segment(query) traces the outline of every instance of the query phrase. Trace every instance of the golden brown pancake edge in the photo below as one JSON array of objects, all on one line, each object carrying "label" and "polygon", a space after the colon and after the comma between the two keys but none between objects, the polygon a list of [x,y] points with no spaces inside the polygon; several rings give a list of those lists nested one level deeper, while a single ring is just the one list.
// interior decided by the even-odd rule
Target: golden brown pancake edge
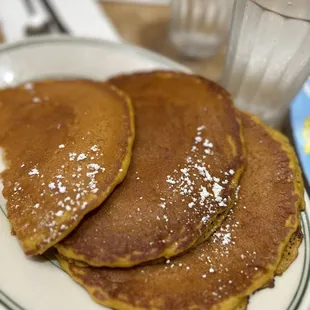
[{"label": "golden brown pancake edge", "polygon": [[[123,122],[124,126],[119,132],[119,137],[115,140],[118,146],[123,153],[120,153],[119,158],[115,163],[115,167],[111,166],[115,173],[109,171],[102,189],[98,189],[98,194],[87,194],[90,200],[87,206],[76,211],[73,217],[69,219],[66,215],[67,209],[74,210],[73,206],[66,206],[66,210],[61,211],[65,213],[65,217],[57,227],[66,227],[66,230],[54,230],[58,234],[50,238],[44,233],[39,233],[39,227],[32,228],[33,232],[23,233],[22,238],[19,229],[13,228],[19,238],[22,246],[26,254],[31,255],[40,254],[58,242],[70,233],[78,224],[87,213],[99,206],[102,201],[112,192],[116,185],[120,183],[124,178],[129,166],[131,158],[131,152],[133,144],[135,132],[134,123],[134,114],[132,104],[130,98],[120,90],[108,84],[104,85],[100,82],[101,90],[99,91],[96,82],[85,80],[67,80],[61,81],[57,80],[53,81],[49,80],[25,84],[14,89],[8,89],[1,91],[0,97],[3,101],[8,100],[8,96],[17,96],[19,103],[16,103],[18,107],[27,109],[23,105],[30,101],[29,105],[40,104],[45,105],[55,113],[55,118],[62,113],[77,113],[68,106],[66,100],[75,100],[80,103],[85,99],[86,103],[89,98],[93,99],[108,100],[118,105],[115,114],[115,119],[119,119],[118,123]],[[25,115],[30,118],[29,122],[30,126],[33,118],[42,128],[44,124],[40,123],[40,120],[36,120],[35,113],[25,111]],[[8,204],[8,215],[11,220],[15,221],[16,217],[21,218],[20,213],[14,215],[14,211]],[[13,172],[14,176],[10,178],[9,185],[15,177],[18,182],[22,172]],[[101,103],[90,103],[96,109],[102,113],[100,105]],[[18,115],[14,121],[19,121],[22,125],[29,121],[26,119],[20,119]],[[100,156],[99,151],[93,151],[92,156],[96,159],[100,160]],[[22,153],[19,148],[19,154],[13,158],[17,163],[22,157]],[[17,154],[10,143],[6,139],[3,135],[3,142],[8,143],[12,150],[12,154]],[[52,121],[46,120],[46,126],[50,126],[55,125],[59,120],[55,119],[55,124]],[[11,169],[9,168],[2,173],[5,184],[6,177]],[[27,163],[33,161],[25,159],[25,163],[22,164],[20,169],[26,169]],[[66,138],[66,129],[56,128],[62,130],[61,139]],[[3,192],[6,197],[11,193],[5,187]],[[66,148],[60,149],[65,146],[59,143],[59,152],[66,150]],[[46,139],[54,143],[53,139],[57,140],[54,134],[51,139]],[[67,137],[69,142],[74,141],[74,137]],[[12,127],[9,133],[17,126],[9,123]],[[56,129],[51,128],[50,131],[57,134]],[[44,116],[43,106],[39,112]],[[46,152],[49,151],[50,146],[46,144]],[[1,120],[10,122],[9,117]],[[101,141],[96,135],[93,139]],[[41,102],[34,102],[36,97]],[[70,123],[70,126],[75,126],[76,123]],[[103,145],[95,146],[100,149]],[[86,107],[85,113],[90,111]],[[111,110],[107,116],[113,114]],[[16,129],[16,134],[19,134],[18,129]],[[57,187],[57,182],[52,182]],[[37,109],[32,106],[29,109]],[[53,168],[49,172],[54,173]],[[65,100],[64,97],[65,95],[68,95]],[[67,120],[72,122],[72,118]],[[62,124],[64,128],[67,124]],[[90,130],[95,130],[92,126]],[[31,140],[25,136],[23,138]],[[36,141],[34,136],[32,141]],[[111,147],[116,147],[110,143]],[[44,141],[38,141],[42,144]],[[6,108],[3,104],[2,108]],[[27,141],[31,145],[32,142]],[[29,211],[29,213],[37,210]],[[48,161],[50,159],[43,159]],[[16,117],[11,115],[12,118]],[[31,195],[34,195],[32,191]]]},{"label": "golden brown pancake edge", "polygon": [[[295,232],[294,232],[284,250],[280,261],[278,265],[276,270],[275,275],[280,276],[287,270],[297,257],[299,248],[303,239],[303,234],[300,225]],[[59,262],[65,271],[70,274],[69,264],[73,264],[85,268],[90,267],[84,263],[77,261],[71,260],[65,257],[58,253],[57,256]],[[246,310],[251,296],[252,295],[242,298],[239,303],[233,310]],[[274,279],[271,279],[260,288],[257,290],[261,290],[267,288],[274,288]],[[78,282],[83,286],[83,283],[76,280]],[[96,301],[96,299],[93,296],[92,298]],[[97,300],[97,302],[99,303],[101,302]]]},{"label": "golden brown pancake edge", "polygon": [[[183,138],[181,133],[175,139],[173,135],[183,130],[190,131],[191,139],[195,138],[198,128],[208,126],[203,135],[208,134],[222,137],[222,141],[216,142],[221,148],[225,144],[226,149],[224,154],[218,156],[217,163],[222,157],[223,167],[233,165],[233,177],[229,176],[229,184],[223,191],[229,191],[231,199],[230,208],[233,203],[235,189],[243,170],[244,162],[244,150],[240,122],[237,116],[229,94],[219,86],[212,82],[199,77],[175,72],[162,71],[147,73],[136,73],[132,75],[120,76],[108,81],[127,93],[132,99],[134,104],[136,117],[136,136],[134,152],[132,163],[123,185],[115,191],[104,204],[104,208],[86,218],[72,234],[62,242],[56,245],[57,250],[66,257],[83,262],[93,266],[128,267],[163,257],[168,258],[185,251],[194,245],[203,236],[206,229],[205,223],[201,223],[202,215],[198,219],[194,217],[193,222],[196,228],[181,227],[178,221],[171,220],[169,214],[166,216],[167,224],[173,226],[170,230],[174,232],[165,237],[149,237],[155,231],[159,231],[162,235],[166,234],[167,229],[153,229],[157,226],[155,219],[153,198],[148,198],[153,194],[140,190],[143,200],[147,196],[150,210],[154,215],[147,227],[143,226],[144,238],[137,236],[140,232],[130,234],[131,230],[140,229],[144,219],[142,214],[142,223],[132,224],[125,216],[136,218],[128,201],[143,213],[145,209],[132,197],[131,192],[139,190],[133,186],[134,173],[139,172],[138,177],[145,182],[150,175],[161,173],[161,181],[157,175],[154,182],[162,182],[166,186],[165,179],[168,174],[174,174],[173,169],[166,163],[169,159],[165,152],[171,156],[177,149],[184,162],[187,152],[192,148],[192,143],[188,137]],[[164,168],[160,167],[147,175],[140,171],[138,159],[144,157],[144,161],[150,161],[140,150],[145,144],[150,154],[156,154],[160,158],[157,163],[151,162],[151,166],[164,164]],[[165,140],[157,152],[156,148],[151,148],[148,139],[154,144],[158,143],[158,136]],[[163,189],[163,185],[156,187],[150,183],[154,194]],[[211,230],[221,222],[213,223],[218,214],[209,219],[212,223]],[[196,113],[194,108],[188,104],[188,100],[196,104],[200,114]],[[162,211],[158,217],[161,226],[166,225],[161,223],[166,211]],[[221,172],[216,171],[218,179],[221,173],[229,174],[224,167]],[[119,227],[113,231],[113,222],[123,228],[118,232]],[[187,145],[186,151],[179,147],[182,143]],[[121,207],[126,209],[123,213],[117,214]],[[170,86],[175,86],[180,94],[171,89]],[[123,194],[123,200],[117,197],[126,191],[127,195]],[[207,109],[214,111],[214,115],[209,115]],[[209,125],[204,116],[211,117]],[[147,128],[150,121],[154,123],[153,127]],[[149,130],[142,138],[142,131]],[[179,117],[175,117],[175,110],[179,113]],[[198,98],[193,100],[193,92]],[[158,243],[157,248],[150,243]],[[184,209],[175,212],[188,212]],[[213,103],[203,101],[206,98]],[[170,129],[168,133],[162,127]],[[100,233],[100,227],[106,227]],[[123,206],[126,199],[127,208]],[[128,235],[123,229],[130,231]],[[219,211],[225,212],[226,207]],[[160,206],[161,201],[155,203]],[[152,120],[157,117],[156,123]],[[193,118],[194,125],[190,123]],[[171,121],[172,125],[166,125]],[[191,201],[186,201],[186,205]]]},{"label": "golden brown pancake edge", "polygon": [[[303,238],[303,235],[300,228],[299,227],[295,233],[292,236],[284,251],[283,255],[276,270],[276,275],[279,276],[285,272],[298,256],[298,250]],[[61,266],[68,274],[72,276],[69,265],[71,264],[76,264],[79,266],[79,262],[75,261],[71,261],[65,258],[65,257],[58,253],[56,256]],[[246,310],[251,296],[252,295],[242,298],[233,310]],[[270,280],[271,284],[270,286],[268,282],[258,289],[259,290],[267,288],[274,288],[274,279]],[[120,304],[120,309],[130,310],[132,309],[136,310],[139,308],[125,308],[129,305]],[[91,295],[92,298],[95,302],[102,303],[102,302]],[[84,283],[73,277],[82,287]],[[119,303],[116,301],[111,306],[115,307]],[[80,266],[81,267],[89,267],[85,264]],[[88,293],[92,294],[90,290],[88,288]]]},{"label": "golden brown pancake edge", "polygon": [[[264,148],[269,149],[271,141],[266,141],[267,136],[274,140],[274,146],[268,150],[273,153],[275,145],[278,147],[278,152],[282,152],[283,158],[277,153],[274,158],[275,162],[279,161],[279,169],[286,174],[272,180],[273,184],[284,181],[292,190],[288,203],[280,206],[281,208],[285,205],[287,209],[285,219],[282,220],[283,230],[276,249],[271,246],[266,250],[272,257],[272,264],[265,260],[265,254],[256,262],[254,256],[249,256],[254,259],[253,266],[248,265],[249,270],[255,267],[259,271],[251,273],[254,281],[246,284],[244,289],[230,297],[222,299],[217,303],[209,304],[210,294],[206,291],[206,298],[197,295],[197,290],[203,286],[201,278],[196,285],[192,278],[193,268],[189,269],[188,276],[183,276],[181,280],[189,282],[187,287],[192,287],[194,291],[181,291],[175,295],[173,289],[178,285],[182,285],[183,281],[177,281],[178,274],[183,271],[173,269],[181,262],[185,261],[186,257],[198,251],[207,244],[213,244],[209,240],[189,252],[177,258],[168,265],[135,267],[127,270],[102,268],[81,268],[67,262],[59,256],[59,260],[62,266],[75,280],[85,287],[96,301],[110,307],[121,309],[206,309],[233,309],[247,297],[274,278],[288,242],[299,227],[299,212],[304,203],[302,181],[300,169],[297,164],[296,157],[286,138],[262,124],[255,116],[248,120],[249,124],[265,132],[261,140],[255,142],[265,144]],[[247,234],[253,228],[256,235],[261,239],[268,238],[270,243],[276,242],[276,238],[273,234],[273,230],[269,228],[268,235],[262,238],[261,232],[254,230],[259,227],[254,223],[260,219],[252,217],[253,225],[248,225]],[[164,271],[167,267],[171,276],[165,287],[161,289],[161,283],[158,277],[164,277]],[[235,206],[232,210],[233,216],[240,210],[247,215],[251,215],[250,210]],[[243,239],[238,242],[250,242],[253,234],[240,235]],[[291,165],[290,169],[283,171],[282,162],[285,156],[284,163]],[[242,181],[238,203],[243,204]],[[264,240],[260,240],[259,250],[264,252]],[[261,192],[262,197],[257,197],[257,201],[269,199],[269,197],[264,197],[264,192]],[[276,223],[282,219],[275,215],[270,216]],[[219,273],[216,280],[221,279],[223,285],[223,273]],[[256,168],[254,172],[249,170],[252,177],[259,173]],[[218,272],[215,268],[208,276],[213,276]],[[277,193],[290,193],[285,191],[286,186]],[[294,172],[292,180],[286,178],[291,177],[291,167]],[[245,226],[248,222],[243,220],[239,225]],[[244,259],[240,255],[239,261],[233,261],[238,264]],[[249,116],[244,115],[242,118],[244,123]],[[221,226],[225,226],[229,219],[227,218]],[[147,291],[147,295],[141,296],[143,290]],[[257,251],[257,244],[251,247]],[[243,271],[242,267],[236,270]],[[217,294],[222,290],[217,289]],[[205,271],[199,270],[199,274]],[[238,276],[242,278],[239,271]],[[263,233],[268,234],[264,229]],[[278,202],[282,202],[281,197]],[[209,250],[206,255],[210,254]],[[174,265],[172,269],[171,263]]]},{"label": "golden brown pancake edge", "polygon": [[[276,270],[276,274],[277,276],[281,276],[290,266],[295,260],[297,257],[299,248],[303,239],[303,235],[300,226],[293,234],[289,241],[284,250],[283,255]],[[237,307],[232,310],[246,310],[249,300],[252,295],[245,298],[239,303]],[[267,288],[273,288],[274,286],[274,279],[272,279],[269,284],[268,282],[262,287],[257,290],[261,290]]]}]

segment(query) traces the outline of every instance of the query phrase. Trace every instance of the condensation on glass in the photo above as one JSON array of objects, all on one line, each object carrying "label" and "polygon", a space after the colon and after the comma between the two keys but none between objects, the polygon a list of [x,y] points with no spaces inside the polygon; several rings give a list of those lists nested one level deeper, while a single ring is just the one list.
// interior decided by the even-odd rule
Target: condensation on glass
[{"label": "condensation on glass", "polygon": [[177,49],[180,53],[186,56],[196,58],[203,58],[212,56],[217,53],[222,44],[227,37],[231,18],[234,0],[171,0],[171,19],[169,29],[169,38],[171,42]]},{"label": "condensation on glass", "polygon": [[236,0],[230,40],[222,83],[230,92],[233,96],[236,104],[239,108],[256,114],[273,127],[281,129],[290,103],[302,86],[304,82],[310,74],[310,0]]}]

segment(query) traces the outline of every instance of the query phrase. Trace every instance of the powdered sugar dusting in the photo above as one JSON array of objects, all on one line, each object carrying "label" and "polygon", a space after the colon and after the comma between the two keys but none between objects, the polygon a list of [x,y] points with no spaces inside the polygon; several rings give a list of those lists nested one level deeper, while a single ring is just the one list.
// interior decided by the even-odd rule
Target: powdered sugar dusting
[{"label": "powdered sugar dusting", "polygon": [[31,176],[38,175],[39,175],[39,170],[36,168],[34,168],[30,170],[28,174]]},{"label": "powdered sugar dusting", "polygon": [[41,101],[42,100],[38,97],[33,97],[32,101],[34,102],[32,103],[40,103]]},{"label": "powdered sugar dusting", "polygon": [[69,155],[69,161],[74,161],[76,159],[77,153],[73,152],[70,152]]},{"label": "powdered sugar dusting", "polygon": [[97,152],[98,150],[98,146],[97,145],[93,145],[91,148],[91,149],[93,152]]},{"label": "powdered sugar dusting", "polygon": [[50,182],[48,186],[50,189],[55,189],[56,187],[55,183],[54,182]]},{"label": "powdered sugar dusting", "polygon": [[29,82],[28,82],[24,84],[24,89],[29,91],[34,89],[34,87],[33,83]]},{"label": "powdered sugar dusting", "polygon": [[[166,261],[170,268],[164,266],[164,272],[168,272],[172,268],[179,270],[175,272],[182,272],[186,273],[190,271],[192,272],[190,276],[193,281],[195,276],[199,279],[205,279],[212,278],[212,283],[217,283],[209,294],[215,300],[221,299],[229,293],[228,287],[234,285],[234,281],[229,278],[230,268],[234,268],[234,274],[236,268],[224,263],[237,255],[238,255],[238,266],[240,274],[242,274],[244,279],[249,279],[251,273],[251,276],[260,269],[257,265],[257,254],[255,250],[245,249],[240,253],[241,248],[237,243],[237,235],[239,238],[241,225],[235,213],[234,207],[229,212],[222,225],[211,237],[209,240],[199,246],[189,254],[190,260],[187,259],[187,254]],[[237,203],[240,186],[235,191],[235,204]]]},{"label": "powdered sugar dusting", "polygon": [[80,153],[77,158],[77,161],[79,161],[83,160],[87,158],[87,155],[83,153]]},{"label": "powdered sugar dusting", "polygon": [[[190,151],[187,155],[186,160],[186,165],[180,166],[174,170],[172,174],[167,175],[166,180],[167,186],[172,192],[172,198],[168,204],[171,204],[177,201],[182,197],[181,201],[185,202],[188,210],[201,215],[201,223],[205,226],[213,214],[222,213],[217,209],[222,209],[228,206],[228,203],[231,198],[225,194],[223,185],[228,183],[227,175],[233,175],[234,171],[231,169],[227,172],[220,172],[216,175],[212,175],[211,171],[207,165],[207,156],[214,156],[214,145],[210,140],[205,137],[206,131],[206,126],[199,126]],[[188,225],[192,220],[191,213],[188,213]],[[205,182],[201,186],[201,180]],[[165,207],[169,207],[166,202]],[[197,152],[201,150],[204,152]],[[164,205],[158,204],[162,207]]]},{"label": "powdered sugar dusting", "polygon": [[[33,203],[32,208],[34,216],[40,216],[40,220],[39,227],[48,228],[49,234],[44,241],[46,244],[56,239],[64,231],[68,229],[70,223],[77,220],[80,215],[82,210],[86,209],[93,196],[99,192],[98,181],[98,177],[105,173],[105,169],[102,165],[102,153],[97,145],[92,145],[84,152],[75,151],[68,145],[60,144],[56,147],[64,154],[64,163],[55,168],[55,172],[47,177],[40,173],[40,168],[39,164],[29,168],[27,172],[29,176],[29,186],[35,186],[39,193],[40,200]],[[23,203],[23,196],[19,194],[24,190],[19,182],[15,182],[14,187],[15,204],[16,208]],[[51,196],[56,207],[54,213],[51,209],[43,207],[48,203],[51,203]],[[66,149],[72,149],[67,152]],[[38,184],[38,178],[41,180]]]}]

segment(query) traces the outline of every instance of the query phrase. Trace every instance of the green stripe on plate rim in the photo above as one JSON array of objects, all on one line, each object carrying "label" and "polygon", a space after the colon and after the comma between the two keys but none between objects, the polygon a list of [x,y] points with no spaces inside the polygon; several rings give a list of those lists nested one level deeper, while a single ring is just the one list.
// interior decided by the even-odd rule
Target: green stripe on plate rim
[{"label": "green stripe on plate rim", "polygon": [[[307,284],[310,283],[310,267],[309,260],[310,256],[309,252],[310,236],[310,224],[309,217],[306,211],[302,213],[301,218],[302,228],[304,235],[305,252],[304,255],[304,262],[302,270],[302,275],[293,298],[290,304],[286,310],[297,310],[303,300],[303,298],[307,289]],[[0,289],[0,304],[2,304],[9,310],[26,310],[9,297]],[[64,272],[55,262],[48,257],[44,255],[45,258],[52,264],[59,269]],[[4,216],[7,218],[7,215],[1,205],[0,208]]]},{"label": "green stripe on plate rim", "polygon": [[2,291],[0,289],[0,305],[4,306],[6,309],[13,310],[25,310],[27,309],[23,308],[19,305],[13,300]]},{"label": "green stripe on plate rim", "polygon": [[[140,54],[166,66],[171,69],[184,71],[190,73],[189,69],[165,57],[156,54],[145,49],[128,44],[111,42],[98,39],[84,38],[73,38],[69,36],[58,36],[53,38],[47,37],[43,37],[28,39],[29,40],[10,44],[3,44],[0,48],[0,53],[31,45],[35,45],[45,43],[83,43],[105,45],[116,47]],[[304,236],[305,245],[304,262],[301,277],[294,296],[287,310],[297,310],[303,300],[307,288],[307,284],[310,283],[310,266],[309,261],[310,255],[309,251],[310,237],[310,222],[307,212],[303,212],[301,219]],[[9,310],[26,310],[12,299],[0,289],[0,303]],[[52,264],[59,269],[62,270],[59,266],[46,256],[45,257]],[[1,212],[7,217],[5,212],[0,205]],[[310,197],[310,188],[306,188],[306,189]]]},{"label": "green stripe on plate rim", "polygon": [[288,310],[297,310],[301,303],[307,289],[307,286],[310,282],[310,267],[309,260],[310,254],[309,256],[310,228],[310,224],[308,215],[306,211],[302,212],[301,219],[302,224],[302,228],[304,236],[305,243],[304,261],[301,278],[295,294],[288,308]]}]

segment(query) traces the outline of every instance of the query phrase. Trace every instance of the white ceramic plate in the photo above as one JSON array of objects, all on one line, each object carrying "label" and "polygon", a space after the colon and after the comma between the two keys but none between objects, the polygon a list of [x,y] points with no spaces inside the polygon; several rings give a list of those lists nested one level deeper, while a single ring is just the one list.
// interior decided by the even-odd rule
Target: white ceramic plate
[{"label": "white ceramic plate", "polygon": [[[0,50],[0,86],[12,86],[30,80],[52,77],[79,77],[102,80],[115,74],[140,70],[163,69],[171,69],[185,71],[189,70],[174,62],[142,49],[123,44],[110,43],[96,40],[64,37],[58,38],[40,38],[21,43],[3,46]],[[105,309],[93,302],[86,291],[77,284],[59,268],[58,264],[47,256],[40,258],[26,258],[18,244],[17,240],[10,235],[10,226],[5,214],[5,203],[3,198],[0,203],[0,308],[16,310],[86,310]],[[310,310],[310,290],[309,286],[310,272],[310,226],[309,222],[310,202],[306,195],[307,210],[302,216],[302,224],[305,237],[299,252],[298,258],[284,275],[276,278],[275,288],[262,290],[251,297],[248,310]]]}]

